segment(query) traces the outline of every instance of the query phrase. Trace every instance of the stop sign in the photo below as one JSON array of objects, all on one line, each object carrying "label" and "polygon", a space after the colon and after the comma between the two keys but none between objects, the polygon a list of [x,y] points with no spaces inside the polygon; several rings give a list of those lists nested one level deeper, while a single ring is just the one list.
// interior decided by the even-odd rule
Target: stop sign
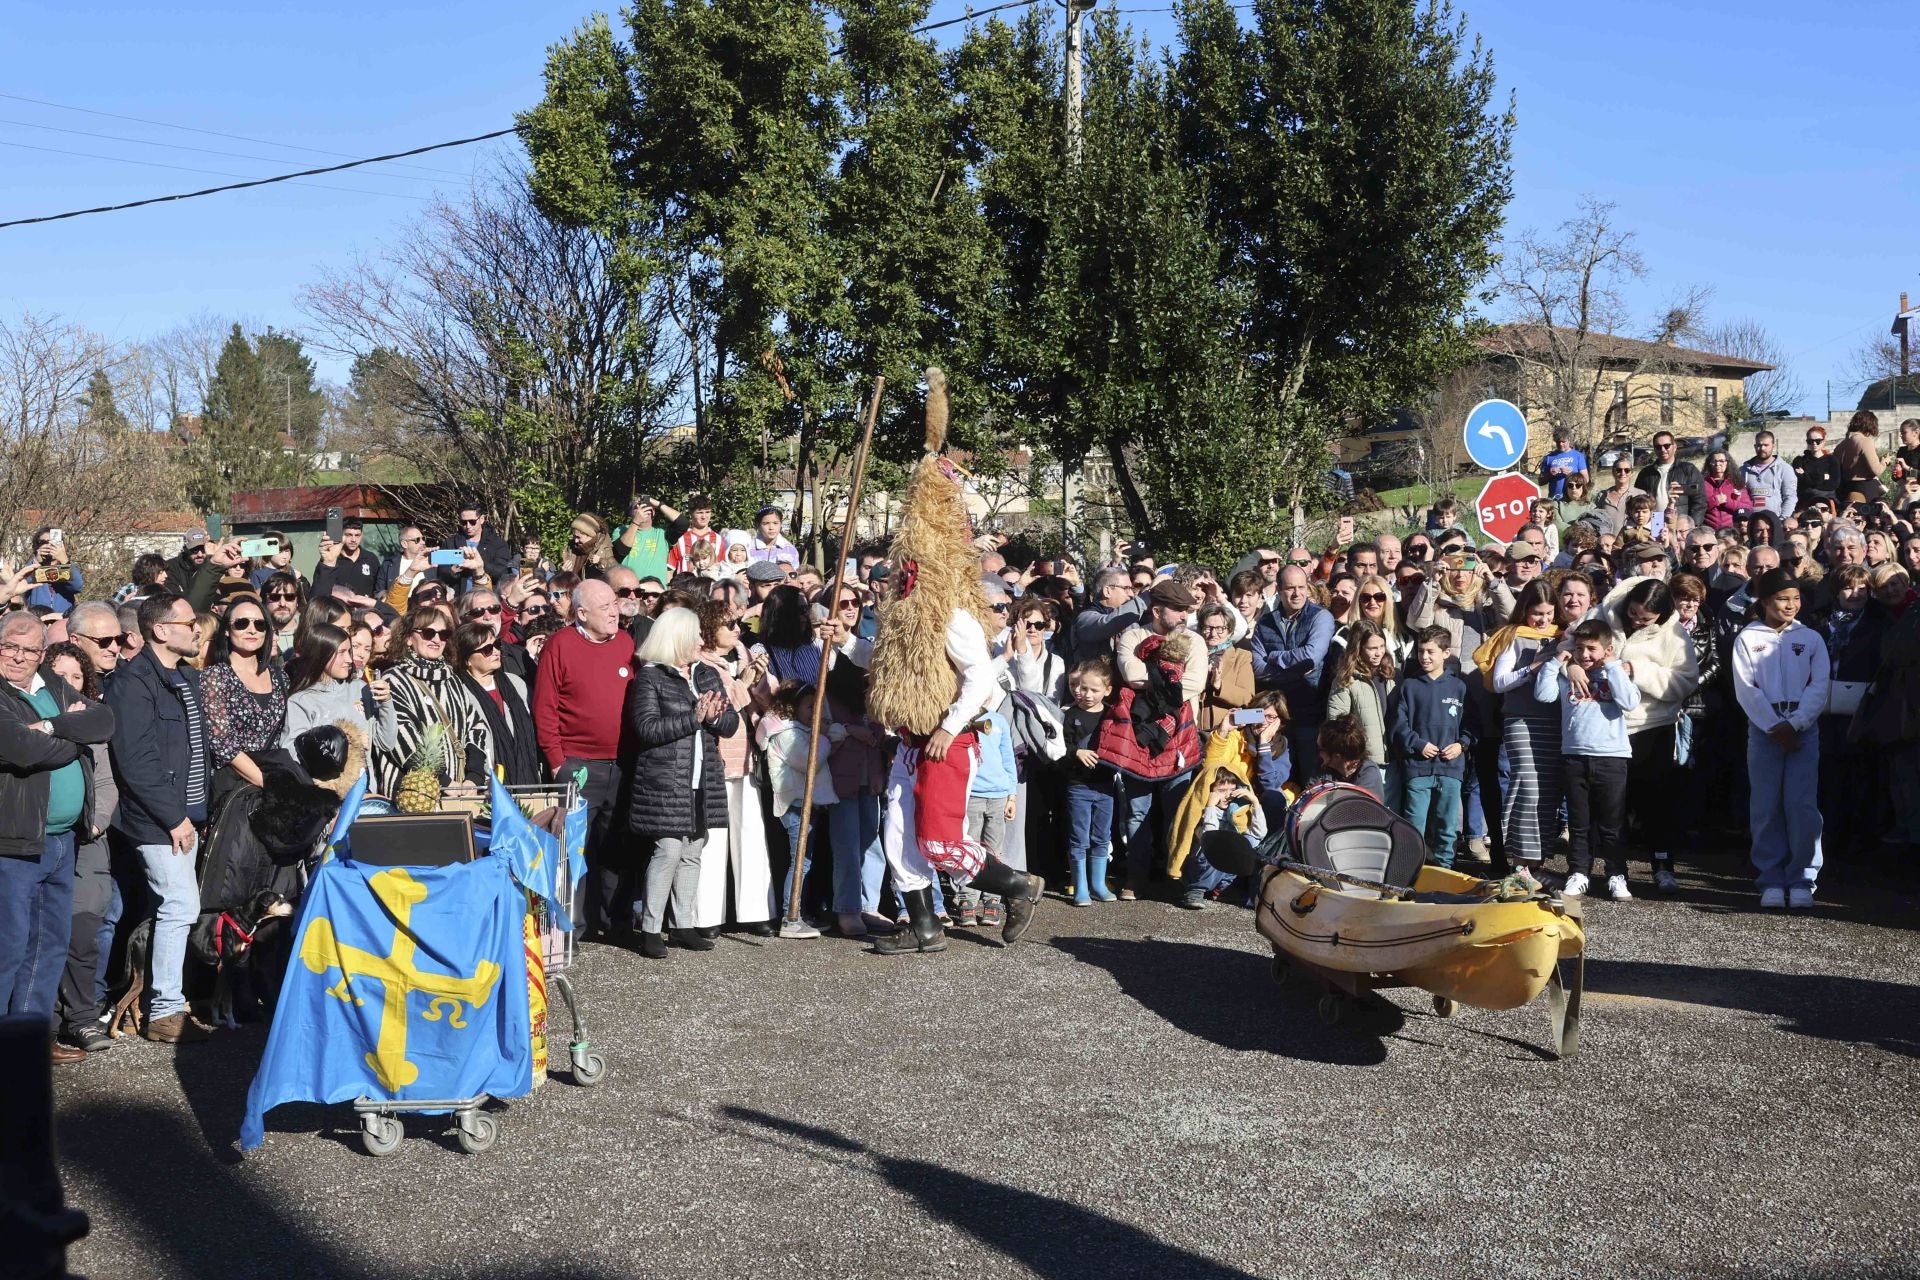
[{"label": "stop sign", "polygon": [[1474,504],[1474,509],[1483,534],[1504,545],[1510,543],[1520,528],[1528,522],[1531,505],[1540,495],[1537,486],[1525,477],[1514,472],[1492,477],[1484,486]]}]

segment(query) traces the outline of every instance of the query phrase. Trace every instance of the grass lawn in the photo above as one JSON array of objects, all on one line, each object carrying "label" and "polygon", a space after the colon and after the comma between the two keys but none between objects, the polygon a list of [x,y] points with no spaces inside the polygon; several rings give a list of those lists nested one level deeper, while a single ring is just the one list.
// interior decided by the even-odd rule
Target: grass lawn
[{"label": "grass lawn", "polygon": [[[1377,492],[1376,497],[1387,507],[1401,507],[1411,505],[1428,506],[1434,501],[1431,487],[1423,484]],[[1463,505],[1471,503],[1478,495],[1488,476],[1468,476],[1456,480],[1452,486],[1454,495]]]}]

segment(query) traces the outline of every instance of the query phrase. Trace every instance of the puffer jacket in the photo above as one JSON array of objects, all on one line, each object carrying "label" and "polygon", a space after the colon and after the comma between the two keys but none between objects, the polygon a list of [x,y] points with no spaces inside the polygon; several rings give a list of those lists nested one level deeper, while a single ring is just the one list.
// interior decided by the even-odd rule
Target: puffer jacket
[{"label": "puffer jacket", "polygon": [[[726,693],[721,677],[709,665],[696,661],[692,668],[692,687],[678,670],[652,662],[637,670],[628,685],[623,717],[622,759],[629,790],[628,827],[632,833],[655,837],[696,838],[727,821],[725,768],[717,740],[736,732],[740,719],[730,700],[719,718],[708,727],[695,719],[696,693]],[[693,778],[697,750],[700,759],[699,786]]]},{"label": "puffer jacket", "polygon": [[1625,722],[1629,734],[1676,723],[1688,698],[1700,685],[1700,673],[1692,642],[1674,618],[1631,634],[1625,615],[1625,597],[1641,583],[1641,578],[1630,578],[1613,588],[1603,600],[1603,615],[1620,641],[1616,645],[1614,658],[1624,666],[1631,666],[1633,682],[1641,694],[1638,703],[1626,711]]}]

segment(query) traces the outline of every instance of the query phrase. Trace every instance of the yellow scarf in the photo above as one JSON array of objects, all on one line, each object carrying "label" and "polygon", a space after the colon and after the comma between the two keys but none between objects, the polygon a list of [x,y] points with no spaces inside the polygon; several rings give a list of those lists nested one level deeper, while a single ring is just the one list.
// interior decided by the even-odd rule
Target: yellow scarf
[{"label": "yellow scarf", "polygon": [[1493,670],[1496,661],[1515,641],[1522,638],[1549,641],[1557,638],[1560,630],[1557,626],[1537,628],[1522,624],[1512,624],[1497,629],[1473,653],[1474,666],[1481,672],[1488,691],[1493,691]]}]

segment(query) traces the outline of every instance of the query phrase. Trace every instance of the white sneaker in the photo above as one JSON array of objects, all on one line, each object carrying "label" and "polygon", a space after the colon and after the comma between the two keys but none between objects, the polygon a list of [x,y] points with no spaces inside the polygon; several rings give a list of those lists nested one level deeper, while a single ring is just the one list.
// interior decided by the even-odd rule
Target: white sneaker
[{"label": "white sneaker", "polygon": [[1787,896],[1787,906],[1792,909],[1799,910],[1811,909],[1814,904],[1814,890],[1812,885],[1802,882],[1792,886]]},{"label": "white sneaker", "polygon": [[1631,901],[1633,896],[1630,891],[1626,876],[1622,874],[1616,874],[1609,877],[1607,881],[1607,890],[1610,898],[1615,901]]},{"label": "white sneaker", "polygon": [[783,920],[780,926],[778,936],[787,939],[808,939],[821,937],[820,931],[804,919]]},{"label": "white sneaker", "polygon": [[1655,885],[1656,891],[1662,894],[1670,894],[1678,892],[1679,886],[1677,879],[1669,867],[1664,864],[1657,864],[1655,868]]},{"label": "white sneaker", "polygon": [[1568,876],[1561,890],[1562,897],[1583,897],[1587,891],[1590,883],[1587,875],[1577,872],[1572,872]]},{"label": "white sneaker", "polygon": [[1786,897],[1784,889],[1778,886],[1764,888],[1761,894],[1760,905],[1763,909],[1780,909],[1786,906]]}]

